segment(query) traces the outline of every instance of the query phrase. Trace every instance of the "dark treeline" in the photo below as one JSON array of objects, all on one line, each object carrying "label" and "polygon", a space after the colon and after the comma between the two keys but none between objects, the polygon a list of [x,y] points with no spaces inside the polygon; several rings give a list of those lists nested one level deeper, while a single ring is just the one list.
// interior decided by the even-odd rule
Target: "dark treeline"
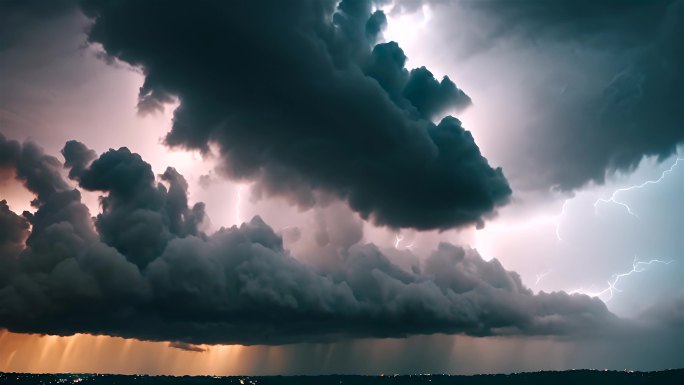
[{"label": "dark treeline", "polygon": [[678,369],[654,372],[639,372],[580,370],[567,371],[465,376],[433,375],[372,376],[337,375],[315,376],[272,376],[236,377],[186,376],[182,377],[160,376],[76,374],[38,374],[0,373],[0,384],[32,385],[37,384],[45,385],[52,384],[87,384],[110,385],[121,384],[154,385],[163,384],[186,385],[230,384],[243,385],[302,385],[349,384],[353,385],[388,384],[426,384],[435,385],[444,384],[475,385],[498,384],[595,384],[599,383],[628,385],[633,384],[682,384],[684,379],[684,369]]}]

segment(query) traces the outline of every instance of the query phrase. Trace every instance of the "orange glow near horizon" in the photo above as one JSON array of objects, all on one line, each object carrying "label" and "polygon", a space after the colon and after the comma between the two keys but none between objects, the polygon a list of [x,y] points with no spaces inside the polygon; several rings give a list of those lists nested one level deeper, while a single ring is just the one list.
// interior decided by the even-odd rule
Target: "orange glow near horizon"
[{"label": "orange glow near horizon", "polygon": [[237,360],[243,347],[238,345],[202,347],[207,349],[203,352],[187,351],[169,347],[168,343],[143,341],[115,337],[80,334],[66,337],[46,335],[22,334],[0,330],[0,372],[56,373],[91,373],[197,375],[208,374],[226,375],[242,373],[246,363]]},{"label": "orange glow near horizon", "polygon": [[[0,329],[0,372],[53,373],[105,373],[116,374],[185,375],[273,375],[334,373],[380,374],[385,373],[455,373],[464,374],[515,371],[511,357],[522,351],[526,352],[526,358],[547,369],[561,369],[569,365],[566,359],[572,354],[573,346],[546,339],[486,338],[441,335],[417,336],[406,339],[359,339],[330,344],[304,344],[277,346],[205,345],[198,346],[205,351],[191,351],[170,347],[168,342],[153,342],[115,337],[78,334],[69,337],[15,333]],[[427,359],[417,360],[415,354],[419,350]]]}]

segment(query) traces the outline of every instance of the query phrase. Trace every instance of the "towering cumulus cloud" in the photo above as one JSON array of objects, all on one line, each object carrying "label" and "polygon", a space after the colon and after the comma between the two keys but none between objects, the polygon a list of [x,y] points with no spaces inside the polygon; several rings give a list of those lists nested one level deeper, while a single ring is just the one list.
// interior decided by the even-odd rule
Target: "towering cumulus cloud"
[{"label": "towering cumulus cloud", "polygon": [[374,245],[355,242],[338,250],[339,268],[320,271],[296,259],[284,249],[281,237],[257,216],[248,223],[206,235],[199,227],[205,216],[202,204],[188,205],[185,179],[172,168],[155,177],[149,164],[125,148],[110,150],[93,160],[93,153],[79,142],[68,142],[63,151],[71,175],[83,189],[103,192],[101,213],[93,218],[81,199],[80,192],[62,177],[61,162],[30,142],[22,144],[0,137],[0,168],[14,172],[18,181],[35,194],[35,213],[14,214],[3,200],[0,209],[0,326],[15,331],[66,335],[79,332],[156,340],[176,341],[176,345],[214,343],[273,344],[358,337],[381,337],[443,332],[477,335],[508,334],[579,334],[615,325],[616,319],[599,299],[560,293],[534,294],[523,286],[518,275],[505,270],[497,260],[484,261],[473,251],[444,243],[420,265],[408,272],[394,263]]},{"label": "towering cumulus cloud", "polygon": [[395,42],[375,44],[387,19],[380,11],[373,12],[370,0],[325,0],[203,1],[201,7],[189,1],[172,0],[161,7],[153,2],[125,1],[87,1],[82,8],[94,20],[88,38],[102,45],[109,56],[142,68],[146,79],[140,91],[139,108],[144,111],[157,109],[176,98],[180,101],[166,144],[207,151],[215,143],[231,177],[254,179],[262,192],[287,196],[305,207],[316,203],[316,191],[346,199],[351,208],[376,224],[423,229],[441,229],[482,222],[482,218],[505,202],[511,191],[501,169],[492,169],[458,119],[448,116],[435,124],[433,120],[466,107],[471,101],[447,76],[440,81],[425,67],[406,70],[404,53]]}]

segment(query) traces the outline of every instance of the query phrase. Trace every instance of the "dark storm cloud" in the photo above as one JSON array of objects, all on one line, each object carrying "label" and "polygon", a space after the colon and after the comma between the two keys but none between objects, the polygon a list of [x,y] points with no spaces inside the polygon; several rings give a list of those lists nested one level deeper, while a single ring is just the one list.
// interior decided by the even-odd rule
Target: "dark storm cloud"
[{"label": "dark storm cloud", "polygon": [[447,117],[435,125],[431,120],[466,107],[471,99],[447,77],[438,81],[427,68],[405,69],[405,55],[396,43],[374,44],[387,18],[380,12],[373,13],[369,0],[337,1],[301,0],[285,1],[205,1],[200,4],[173,0],[160,7],[152,2],[124,1],[84,2],[84,11],[94,19],[89,40],[100,43],[110,56],[142,68],[146,77],[140,92],[140,110],[156,109],[176,97],[181,101],[174,115],[173,128],[166,138],[168,144],[207,151],[211,143],[217,144],[229,176],[256,180],[262,193],[286,195],[305,207],[316,203],[316,191],[334,195],[348,202],[352,209],[378,224],[423,229],[442,229],[479,222],[506,201],[511,192],[501,170],[491,168],[470,135],[455,118]]},{"label": "dark storm cloud", "polygon": [[14,45],[26,32],[30,31],[34,24],[66,13],[76,8],[76,0],[55,0],[51,1],[33,0],[4,0],[0,2],[0,51]]},{"label": "dark storm cloud", "polygon": [[141,156],[131,153],[126,147],[118,150],[111,150],[101,156],[79,175],[79,185],[86,190],[108,192],[107,196],[101,199],[103,212],[97,216],[95,223],[100,236],[104,242],[114,247],[140,267],[144,267],[165,249],[169,241],[174,238],[200,234],[198,227],[204,218],[204,203],[199,203],[189,208],[187,198],[187,182],[175,169],[169,168],[158,178],[167,184],[157,183],[150,165],[142,160]]},{"label": "dark storm cloud", "polygon": [[[543,2],[532,0],[492,0],[485,2],[463,2],[465,6],[494,13],[500,23],[501,31],[509,32],[515,28],[534,34],[542,33],[570,39],[590,38],[594,34],[620,28],[623,35],[620,39],[626,44],[642,38],[644,34],[654,33],[657,27],[658,19],[671,3],[677,2],[672,0],[605,0],[598,2],[590,0],[559,0]],[[630,28],[626,28],[628,23],[633,23]]]},{"label": "dark storm cloud", "polygon": [[[443,243],[423,264],[410,271],[402,270],[373,244],[360,244],[353,231],[342,237],[325,229],[328,242],[338,245],[339,267],[323,273],[295,259],[283,247],[282,238],[257,216],[251,222],[207,235],[195,227],[202,210],[188,204],[184,179],[171,168],[156,179],[148,164],[125,148],[107,151],[81,170],[80,187],[103,192],[102,213],[92,218],[77,189],[73,189],[56,173],[59,163],[32,143],[21,144],[1,138],[0,147],[13,149],[10,160],[3,159],[2,167],[14,169],[18,179],[37,195],[35,214],[25,214],[32,228],[18,257],[14,248],[1,248],[0,263],[6,273],[0,280],[0,326],[12,331],[68,335],[79,332],[173,342],[177,345],[209,343],[276,344],[360,337],[384,337],[443,332],[477,335],[510,334],[586,334],[614,326],[617,320],[600,301],[586,296],[557,293],[535,295],[522,285],[519,275],[505,270],[497,260],[485,261],[473,251]],[[3,203],[1,224],[16,236],[2,244],[21,245],[27,230],[25,222],[12,214]],[[68,147],[86,148],[71,142]]]},{"label": "dark storm cloud", "polygon": [[62,150],[62,154],[65,159],[64,166],[70,169],[69,174],[69,179],[79,180],[84,170],[97,156],[96,152],[86,147],[83,143],[73,140],[66,143]]},{"label": "dark storm cloud", "polygon": [[[684,50],[680,40],[684,33],[684,1],[673,2],[667,7],[663,7],[663,2],[635,2],[631,9],[624,5],[615,8],[613,13],[607,12],[594,19],[596,24],[608,24],[596,33],[613,37],[595,43],[599,49],[614,50],[617,62],[622,64],[620,71],[613,74],[588,100],[572,101],[570,105],[554,106],[558,109],[557,122],[546,122],[551,128],[555,123],[561,127],[545,131],[543,138],[555,144],[552,148],[555,154],[550,158],[565,166],[556,173],[557,182],[562,188],[569,189],[578,187],[590,180],[603,184],[606,171],[630,170],[635,168],[644,155],[658,157],[662,160],[675,153],[677,144],[684,142],[684,111],[681,107],[684,103]],[[640,31],[631,45],[629,34],[636,29]]]},{"label": "dark storm cloud", "polygon": [[376,42],[379,37],[380,37],[381,33],[387,24],[387,20],[386,16],[383,12],[378,10],[373,13],[368,20],[365,27],[367,36],[370,42]]},{"label": "dark storm cloud", "polygon": [[8,140],[0,133],[0,168],[9,168],[14,170],[18,179],[25,183],[26,187],[32,192],[36,194],[39,200],[46,198],[57,191],[63,190],[68,188],[68,184],[62,177],[60,173],[62,166],[61,162],[55,157],[44,154],[42,149],[33,142],[28,142],[22,146],[18,142],[14,141]]},{"label": "dark storm cloud", "polygon": [[[484,37],[473,34],[478,46],[469,47],[471,52],[494,61],[505,56],[501,47],[516,46],[512,57],[531,54],[540,63],[530,69],[516,68],[512,72],[530,74],[525,78],[525,88],[518,92],[530,98],[535,107],[527,121],[504,124],[525,125],[526,138],[521,151],[531,158],[526,173],[544,187],[557,186],[565,190],[576,189],[590,182],[604,184],[606,173],[633,170],[644,156],[655,156],[662,160],[675,153],[677,144],[684,142],[684,109],[684,49],[680,39],[684,34],[684,1],[612,0],[607,1],[571,0],[545,1],[523,0],[495,0],[478,2],[434,2],[437,14],[445,34],[457,35],[467,33],[458,22],[447,25],[449,14],[466,13],[480,22],[478,34],[485,30]],[[530,168],[542,164],[538,173],[530,173]]]},{"label": "dark storm cloud", "polygon": [[10,210],[6,200],[0,200],[0,255],[7,256],[17,256],[24,246],[24,242],[28,235],[30,226],[27,220],[23,217],[16,214]]}]

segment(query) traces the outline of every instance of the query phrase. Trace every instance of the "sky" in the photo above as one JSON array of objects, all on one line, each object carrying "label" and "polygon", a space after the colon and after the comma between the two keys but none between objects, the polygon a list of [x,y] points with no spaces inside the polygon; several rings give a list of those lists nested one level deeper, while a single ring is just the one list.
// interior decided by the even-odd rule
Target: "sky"
[{"label": "sky", "polygon": [[217,1],[159,3],[151,1],[6,1],[0,6],[0,371],[239,375],[243,374],[406,373],[489,373],[580,368],[654,370],[684,367],[684,111],[684,53],[677,39],[684,27],[684,1],[373,0]]}]

